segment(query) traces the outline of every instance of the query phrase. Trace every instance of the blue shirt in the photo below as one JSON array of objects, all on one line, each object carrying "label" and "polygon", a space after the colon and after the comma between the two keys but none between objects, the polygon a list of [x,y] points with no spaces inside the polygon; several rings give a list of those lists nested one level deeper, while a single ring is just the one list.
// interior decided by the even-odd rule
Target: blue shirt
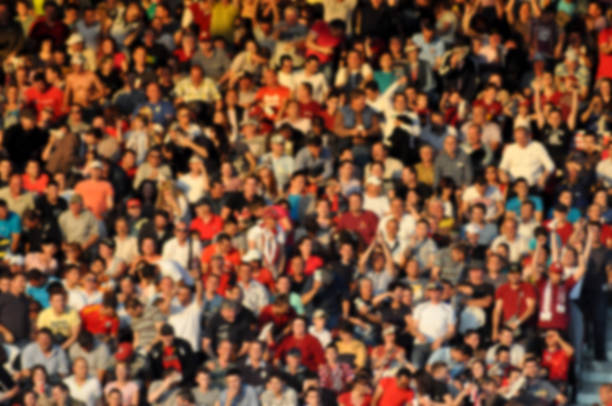
[{"label": "blue shirt", "polygon": [[51,277],[42,285],[37,287],[32,285],[28,284],[26,290],[26,294],[31,297],[40,304],[43,309],[49,308],[49,298],[48,287],[52,282],[57,281],[57,278]]},{"label": "blue shirt", "polygon": [[17,234],[21,232],[21,225],[19,216],[15,213],[9,211],[6,219],[0,221],[0,238],[4,239],[8,239],[12,241],[12,235],[17,233]]},{"label": "blue shirt", "polygon": [[[521,201],[515,196],[507,201],[506,206],[506,211],[510,211],[514,212],[518,216],[520,216]],[[543,212],[543,206],[542,199],[537,196],[533,196],[529,195],[528,198],[534,205],[534,210],[537,212]]]},{"label": "blue shirt", "polygon": [[162,100],[157,103],[153,103],[147,102],[137,106],[133,113],[138,113],[143,107],[147,107],[152,110],[153,118],[153,122],[165,125],[170,122],[173,118],[175,111],[173,106],[169,101]]}]

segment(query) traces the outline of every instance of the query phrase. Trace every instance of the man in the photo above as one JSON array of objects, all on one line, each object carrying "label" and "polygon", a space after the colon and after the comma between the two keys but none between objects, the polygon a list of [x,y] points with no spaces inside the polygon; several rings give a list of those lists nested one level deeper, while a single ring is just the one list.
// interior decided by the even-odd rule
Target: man
[{"label": "man", "polygon": [[200,338],[201,336],[200,331],[203,303],[202,276],[198,268],[197,270],[191,270],[191,274],[194,281],[194,288],[180,283],[176,296],[176,302],[170,305],[170,314],[168,318],[168,324],[174,328],[175,336],[188,342],[193,351],[199,351],[201,342]]},{"label": "man", "polygon": [[348,196],[348,211],[342,214],[338,220],[338,230],[344,230],[351,231],[359,234],[364,244],[368,245],[371,243],[375,236],[378,225],[378,217],[373,213],[363,209],[363,204],[362,197],[360,193],[355,192]]},{"label": "man", "polygon": [[130,316],[130,324],[134,335],[133,346],[138,353],[143,355],[149,353],[158,338],[159,331],[164,322],[165,318],[156,306],[152,305],[144,305],[139,299],[132,297],[125,302],[126,313]]},{"label": "man", "polygon": [[260,283],[253,278],[251,263],[245,262],[238,266],[237,273],[237,283],[242,292],[242,305],[251,311],[255,316],[259,315],[261,311],[269,302],[269,297],[267,289]]},{"label": "man", "polygon": [[49,303],[50,307],[40,312],[36,321],[36,325],[38,329],[47,328],[54,336],[55,341],[61,345],[62,349],[67,349],[77,340],[81,327],[81,319],[76,311],[67,307],[66,302],[66,293],[63,287],[59,286],[49,290]]},{"label": "man", "polygon": [[62,90],[54,86],[47,83],[43,72],[37,72],[33,79],[34,84],[25,91],[25,100],[26,104],[34,106],[38,114],[39,119],[41,113],[44,109],[49,108],[53,115],[53,121],[57,120],[63,113],[63,105],[64,95]]},{"label": "man", "polygon": [[292,322],[292,335],[287,336],[278,346],[275,351],[275,360],[284,359],[287,352],[295,347],[301,351],[301,363],[311,371],[317,371],[319,365],[324,364],[324,353],[320,343],[315,337],[307,333],[306,324],[306,319],[299,317]]},{"label": "man", "polygon": [[103,219],[106,213],[113,209],[114,203],[114,190],[112,184],[102,178],[103,174],[103,167],[101,162],[96,160],[91,162],[88,166],[90,178],[78,182],[74,188],[74,192],[82,197],[84,206],[99,220]]},{"label": "man", "polygon": [[106,369],[109,364],[109,359],[111,355],[107,346],[105,343],[94,339],[93,335],[88,331],[85,330],[81,331],[77,340],[69,349],[68,354],[71,360],[75,360],[78,358],[82,358],[86,360],[88,365],[95,373],[95,375],[100,382],[103,382],[106,373]]},{"label": "man", "polygon": [[21,223],[19,217],[16,213],[9,211],[5,200],[0,199],[0,257],[3,257],[10,252],[16,253],[18,249],[19,245],[21,229]]},{"label": "man", "polygon": [[229,58],[225,50],[217,47],[213,46],[212,38],[208,32],[202,31],[199,36],[199,45],[198,49],[191,60],[191,62],[200,65],[205,73],[214,81],[217,82],[229,68],[231,60]]},{"label": "man", "polygon": [[[188,225],[183,221],[179,221],[175,224],[174,231],[175,236],[164,243],[162,251],[162,259],[176,262],[178,264],[187,270],[192,269],[197,262],[199,268],[200,256],[202,249],[199,239],[194,236],[190,236]],[[201,219],[198,216],[194,221]]]},{"label": "man", "polygon": [[278,84],[278,80],[276,72],[272,68],[268,68],[263,71],[262,78],[263,86],[259,89],[255,95],[255,103],[261,108],[263,117],[269,120],[273,121],[278,118],[278,114],[281,108],[290,97],[290,90],[285,87]]},{"label": "man", "polygon": [[[222,218],[217,213],[213,212],[210,200],[206,198],[202,198],[195,203],[195,211],[196,217],[191,222],[189,226],[189,232],[196,232],[200,240],[200,241],[196,239],[192,237],[192,243],[197,245],[199,247],[201,246],[200,242],[201,241],[206,245],[208,244],[222,231],[224,222]],[[197,255],[199,258],[201,248],[198,248]],[[180,226],[178,223],[175,227],[175,232]],[[185,233],[185,238],[189,235]],[[179,237],[177,234],[177,240]]]},{"label": "man", "polygon": [[70,396],[70,391],[67,385],[63,382],[59,382],[52,386],[51,391],[51,395],[50,397],[52,402],[51,405],[56,406],[86,406],[83,402],[77,400]]},{"label": "man", "polygon": [[181,338],[175,337],[173,327],[168,324],[164,324],[160,329],[160,336],[159,340],[153,347],[148,356],[151,368],[151,374],[154,379],[160,379],[167,375],[168,371],[173,371],[179,374],[178,381],[190,382],[193,376],[196,361],[189,343]]},{"label": "man", "polygon": [[112,294],[105,294],[102,303],[88,305],[81,310],[80,315],[82,321],[83,329],[105,340],[109,340],[112,338],[116,338],[119,328],[119,319],[116,312],[117,306],[117,298]]},{"label": "man", "polygon": [[83,358],[76,358],[73,363],[73,375],[65,379],[64,382],[69,389],[71,395],[74,399],[82,402],[87,406],[96,406],[103,394],[101,383],[98,379],[89,375],[88,370],[88,362]]},{"label": "man", "polygon": [[68,109],[69,106],[78,105],[85,109],[97,103],[104,95],[104,87],[97,75],[95,73],[84,68],[85,62],[85,56],[76,54],[71,57],[70,63],[73,71],[66,76],[66,88],[64,96],[64,108]]},{"label": "man", "polygon": [[412,357],[413,363],[416,367],[422,367],[430,354],[439,348],[454,336],[456,322],[454,312],[451,306],[441,301],[442,297],[442,284],[435,282],[431,282],[426,287],[429,300],[418,305],[415,309],[411,329],[415,339],[415,344]]},{"label": "man", "polygon": [[379,219],[384,217],[389,213],[390,207],[388,198],[382,191],[382,181],[378,177],[370,175],[366,180],[365,185],[365,190],[363,202],[363,208],[367,211],[373,212]]},{"label": "man", "polygon": [[510,328],[516,336],[523,334],[521,326],[528,323],[535,311],[536,305],[536,294],[532,285],[526,282],[521,282],[521,267],[517,264],[512,264],[509,269],[508,276],[508,282],[502,285],[496,290],[495,297],[495,304],[492,321],[492,339],[497,342],[499,335],[500,327],[504,325]]},{"label": "man", "polygon": [[81,141],[78,135],[71,131],[69,125],[62,123],[55,129],[50,131],[50,135],[42,153],[41,158],[45,163],[45,168],[50,174],[61,173],[67,173],[75,164],[79,156],[79,149]]},{"label": "man", "polygon": [[23,188],[23,178],[17,173],[13,173],[9,179],[8,185],[0,190],[0,199],[4,200],[8,209],[20,217],[28,210],[34,209],[35,207],[34,195]]},{"label": "man", "polygon": [[547,151],[541,143],[537,141],[533,141],[529,130],[524,127],[520,127],[514,130],[514,136],[515,142],[509,145],[503,150],[502,157],[499,168],[507,172],[512,181],[522,177],[525,178],[529,186],[537,186],[541,189],[545,186],[549,176],[553,173],[555,166]]},{"label": "man", "polygon": [[510,364],[516,367],[520,367],[523,363],[525,357],[526,351],[524,346],[515,340],[514,332],[510,327],[502,326],[498,336],[498,342],[489,348],[486,353],[486,362],[490,365],[494,364],[497,352],[500,347],[505,347],[509,349],[510,360]]},{"label": "man", "polygon": [[12,273],[8,292],[0,293],[0,333],[3,337],[5,343],[10,343],[21,347],[30,339],[30,324],[29,320],[30,304],[30,299],[25,295],[26,279],[22,273]]},{"label": "man", "polygon": [[270,151],[261,157],[260,163],[263,165],[268,166],[274,173],[277,184],[281,187],[287,185],[294,171],[295,166],[295,162],[293,157],[285,153],[285,138],[280,134],[275,134],[270,139]]},{"label": "man", "polygon": [[252,387],[243,383],[239,369],[231,369],[226,373],[225,382],[226,389],[221,392],[219,399],[216,404],[216,406],[224,406],[228,405],[239,406],[259,406],[259,401],[256,392]]},{"label": "man", "polygon": [[536,403],[538,401],[550,404],[554,402],[558,404],[564,404],[568,401],[565,396],[549,381],[540,377],[540,365],[537,359],[533,357],[529,357],[525,361],[523,369],[523,373],[526,379],[526,383],[524,389],[524,395],[525,399],[522,399],[525,403],[530,404]]},{"label": "man", "polygon": [[205,77],[203,68],[199,65],[191,65],[189,76],[179,81],[174,88],[175,104],[187,103],[190,104],[209,104],[219,100],[221,96],[214,81],[210,78]]},{"label": "man", "polygon": [[306,146],[299,150],[295,158],[295,171],[305,171],[310,183],[320,185],[333,175],[333,158],[329,149],[322,146],[322,138],[314,135],[307,138],[306,142]]},{"label": "man", "polygon": [[219,342],[225,339],[229,339],[236,349],[236,353],[240,355],[246,354],[250,342],[254,337],[256,320],[251,312],[239,304],[228,299],[222,303],[220,310],[216,313],[212,315],[205,329],[205,336],[202,343],[203,351],[209,354],[215,354]]},{"label": "man", "polygon": [[434,187],[438,186],[442,178],[448,177],[452,179],[457,187],[463,188],[471,184],[473,175],[472,164],[468,156],[463,151],[458,148],[458,142],[456,137],[452,136],[446,136],[443,143],[443,149],[440,154],[436,157],[434,165]]},{"label": "man", "polygon": [[97,242],[99,235],[99,230],[98,221],[92,213],[88,210],[84,209],[83,204],[83,198],[78,194],[74,194],[70,199],[69,208],[59,216],[58,221],[62,234],[62,239],[64,243],[75,243],[79,244],[82,250],[86,251]]},{"label": "man", "polygon": [[30,109],[23,109],[19,115],[19,122],[11,126],[6,129],[1,143],[8,154],[16,172],[21,172],[29,159],[37,159],[40,155],[47,141],[48,135],[46,130],[36,126],[36,113]]},{"label": "man", "polygon": [[[308,56],[304,65],[304,70],[294,73],[294,80],[298,85],[305,83],[309,84],[311,89],[312,99],[318,103],[323,103],[329,91],[329,86],[324,74],[319,71],[319,63],[320,59],[327,59],[331,55],[319,53],[323,49],[319,48],[318,51],[313,49],[305,51],[307,54],[312,51],[316,52],[316,55]],[[322,32],[314,32],[317,27],[313,25],[307,41],[314,41],[315,45],[321,38]],[[332,40],[324,47],[333,47],[333,40],[334,34],[332,25],[331,30],[331,38],[324,34],[326,41]],[[314,48],[312,43],[306,44],[307,48]],[[323,30],[327,28],[323,26],[317,26]],[[316,39],[312,39],[316,34]]]},{"label": "man", "polygon": [[506,217],[503,222],[500,228],[500,235],[494,239],[491,245],[492,249],[496,250],[500,245],[505,244],[508,248],[509,252],[507,257],[510,262],[518,263],[524,255],[528,253],[528,240],[518,235],[517,228],[517,221],[511,217]]},{"label": "man", "polygon": [[24,30],[17,18],[12,19],[12,7],[10,3],[6,2],[2,2],[0,5],[0,37],[4,39],[3,43],[0,46],[0,58],[8,63],[14,58],[24,45]]},{"label": "man", "polygon": [[409,370],[405,368],[400,368],[394,377],[385,377],[380,380],[372,398],[372,406],[401,406],[412,403],[415,394],[411,388],[411,382],[412,376]]},{"label": "man", "polygon": [[512,213],[522,217],[522,204],[527,201],[533,202],[534,216],[536,221],[541,222],[543,219],[543,213],[544,207],[542,198],[535,194],[529,194],[529,186],[527,180],[521,177],[517,179],[516,178],[513,189],[516,194],[517,195],[507,200],[505,209],[508,213]]},{"label": "man", "polygon": [[146,96],[147,100],[144,104],[137,105],[133,112],[135,114],[139,113],[142,109],[147,108],[152,112],[152,121],[157,124],[166,125],[170,123],[175,118],[175,110],[173,104],[166,100],[162,100],[162,93],[158,83],[154,81],[151,82],[146,85]]},{"label": "man", "polygon": [[51,378],[60,378],[68,374],[69,370],[69,361],[63,349],[53,344],[52,333],[48,328],[42,328],[38,330],[35,341],[27,345],[21,353],[21,371],[18,376],[26,378],[31,377],[32,368],[37,365],[44,365],[47,374]]}]

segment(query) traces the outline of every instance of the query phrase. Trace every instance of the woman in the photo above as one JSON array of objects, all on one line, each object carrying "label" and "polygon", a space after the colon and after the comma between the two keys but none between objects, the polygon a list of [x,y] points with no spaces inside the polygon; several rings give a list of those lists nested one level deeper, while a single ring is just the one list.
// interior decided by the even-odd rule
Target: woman
[{"label": "woman", "polygon": [[130,405],[132,404],[124,403],[122,400],[121,392],[117,389],[113,389],[109,392],[105,394],[104,405],[107,406],[123,406]]},{"label": "woman", "polygon": [[99,66],[103,58],[111,58],[113,68],[122,71],[127,71],[128,65],[126,56],[123,52],[117,51],[115,41],[110,37],[105,37],[100,41],[100,45],[99,50],[97,57],[97,65]]},{"label": "woman", "polygon": [[50,402],[50,394],[51,388],[48,382],[48,378],[46,370],[42,365],[38,365],[33,367],[31,376],[32,382],[32,392],[34,392],[38,400],[38,404],[45,404],[45,402]]},{"label": "woman", "polygon": [[3,113],[2,115],[4,127],[5,129],[19,123],[19,119],[20,113],[22,106],[19,95],[19,90],[17,86],[13,84],[11,84],[6,87]]},{"label": "woman", "polygon": [[34,269],[38,269],[44,273],[51,275],[54,275],[58,269],[58,263],[55,257],[57,251],[57,247],[55,243],[52,239],[45,239],[41,244],[41,252],[31,252],[26,255],[25,260],[25,267],[26,271]]},{"label": "woman", "polygon": [[125,362],[118,362],[115,368],[115,380],[108,383],[104,388],[105,397],[108,399],[114,392],[118,392],[121,400],[120,404],[123,406],[138,406],[139,402],[139,386],[135,381],[130,380],[129,365]]},{"label": "woman", "polygon": [[395,327],[391,326],[385,328],[382,334],[383,338],[383,343],[372,350],[371,357],[374,379],[376,381],[383,377],[386,372],[396,367],[402,366],[405,362],[405,352],[403,348],[396,344],[396,338]]},{"label": "woman", "polygon": [[321,364],[318,371],[320,387],[339,393],[353,380],[354,374],[349,364],[339,361],[337,349],[334,344],[329,344],[325,350],[325,364]]},{"label": "woman", "polygon": [[230,162],[222,162],[220,169],[221,180],[223,185],[226,192],[235,192],[240,190],[242,183],[240,179],[236,174],[236,172],[233,166]]},{"label": "woman", "polygon": [[258,173],[257,173],[262,185],[264,199],[269,202],[274,202],[278,196],[279,190],[274,173],[268,166],[263,166],[259,168]]},{"label": "woman", "polygon": [[109,56],[105,56],[100,60],[96,74],[104,85],[106,97],[111,97],[116,91],[120,89],[123,85],[120,72],[114,65],[113,59]]},{"label": "woman", "polygon": [[299,254],[303,260],[305,265],[304,268],[304,273],[307,277],[312,275],[315,271],[323,266],[323,259],[320,257],[312,253],[313,249],[313,240],[309,237],[303,237],[297,244]]},{"label": "woman", "polygon": [[30,192],[43,193],[49,181],[49,176],[45,173],[41,172],[41,170],[39,162],[35,160],[29,160],[26,165],[25,172],[22,176],[22,184],[24,189]]},{"label": "woman", "polygon": [[189,221],[189,206],[187,200],[181,191],[174,184],[172,180],[166,180],[161,183],[155,206],[156,210],[165,210],[169,215],[169,221],[174,222],[180,220]]}]

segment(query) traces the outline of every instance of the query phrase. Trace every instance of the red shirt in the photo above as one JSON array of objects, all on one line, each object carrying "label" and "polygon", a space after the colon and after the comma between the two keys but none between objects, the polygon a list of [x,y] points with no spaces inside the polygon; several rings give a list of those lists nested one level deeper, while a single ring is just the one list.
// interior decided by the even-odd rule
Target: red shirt
[{"label": "red shirt", "polygon": [[170,346],[171,347],[164,347],[162,355],[162,365],[165,370],[173,369],[178,372],[182,372],[182,367],[179,359],[177,355],[176,356],[176,351],[174,347]]},{"label": "red shirt", "polygon": [[569,367],[571,359],[561,348],[559,348],[553,351],[545,349],[542,355],[542,366],[548,369],[548,379],[554,381],[567,381],[568,379]]},{"label": "red shirt", "polygon": [[40,92],[38,88],[34,86],[32,86],[25,90],[25,98],[26,104],[30,104],[35,107],[38,115],[40,118],[40,114],[45,108],[50,107],[52,110],[54,119],[59,118],[63,112],[63,103],[64,95],[63,91],[56,87],[52,86],[48,87],[45,92]]},{"label": "red shirt", "polygon": [[275,354],[275,358],[284,360],[286,353],[291,349],[296,348],[300,350],[302,357],[301,363],[311,371],[316,372],[319,366],[325,362],[324,353],[323,349],[318,339],[307,333],[303,338],[299,339],[296,338],[292,335],[285,338],[276,349]]},{"label": "red shirt", "polygon": [[193,21],[199,28],[200,35],[203,33],[209,33],[210,28],[211,16],[211,11],[209,10],[203,11],[198,2],[193,2],[189,7],[193,17]]},{"label": "red shirt", "polygon": [[[201,259],[201,263],[208,264],[214,255],[217,254],[217,244],[215,243],[209,245],[202,250]],[[240,253],[235,249],[231,248],[229,252],[224,255],[223,256],[225,263],[230,265],[237,266],[241,263]]]},{"label": "red shirt", "polygon": [[[542,278],[537,282],[538,302],[538,327],[542,329],[556,329],[566,331],[569,325],[569,294],[576,282],[573,277],[570,277],[561,284],[556,284],[551,287],[551,302],[547,307],[545,303],[545,292],[548,280]],[[546,316],[547,311],[551,314]]]},{"label": "red shirt", "polygon": [[502,113],[502,105],[498,101],[494,101],[488,104],[483,100],[479,99],[479,100],[474,101],[473,106],[481,106],[485,108],[486,112],[487,120],[491,120]]},{"label": "red shirt", "polygon": [[201,217],[197,217],[191,222],[190,227],[190,231],[194,231],[198,233],[200,239],[204,241],[211,240],[219,233],[222,231],[224,223],[222,218],[215,214],[211,214],[210,220],[208,222],[204,221]]},{"label": "red shirt", "polygon": [[320,104],[313,100],[309,101],[311,102],[305,103],[301,103],[299,104],[300,116],[306,118],[312,119],[313,117],[318,116],[321,114],[321,108]]},{"label": "red shirt", "polygon": [[253,279],[265,286],[270,292],[275,292],[275,281],[274,277],[270,271],[266,268],[262,268],[253,272]]},{"label": "red shirt", "polygon": [[294,318],[296,314],[293,308],[290,307],[288,312],[283,314],[275,314],[273,310],[273,305],[269,304],[262,308],[258,320],[259,326],[264,326],[271,321],[274,325],[276,331],[282,331]]},{"label": "red shirt", "polygon": [[404,406],[410,402],[411,402],[414,397],[414,392],[410,389],[404,389],[397,386],[397,377],[388,377],[380,379],[379,384],[383,390],[382,396],[380,398],[378,404],[380,406]]},{"label": "red shirt", "polygon": [[371,403],[371,395],[365,395],[362,402],[360,404],[356,404],[352,402],[351,396],[351,392],[346,392],[337,397],[337,401],[340,406],[369,406]]},{"label": "red shirt", "polygon": [[22,177],[23,188],[28,191],[33,192],[39,193],[43,193],[49,181],[49,176],[43,173],[37,178],[33,180],[27,174],[23,174]]},{"label": "red shirt", "polygon": [[363,209],[360,214],[356,215],[350,212],[343,213],[338,219],[338,230],[347,230],[357,232],[362,238],[366,244],[370,244],[372,240],[375,236],[378,224],[378,217],[372,212]]},{"label": "red shirt", "polygon": [[[597,74],[595,79],[599,79],[604,77],[608,78],[612,78],[612,54],[606,54],[600,51],[599,54],[599,61]],[[607,43],[612,40],[612,28],[605,28],[599,32],[598,41],[599,46]]]},{"label": "red shirt", "polygon": [[501,299],[503,302],[503,321],[506,322],[514,316],[519,317],[524,313],[527,307],[527,299],[530,298],[534,300],[536,299],[536,294],[532,285],[522,281],[517,289],[512,289],[509,283],[505,283],[498,288],[495,295],[496,300]]},{"label": "red shirt", "polygon": [[[558,225],[555,229],[556,232],[559,236],[564,246],[566,244],[573,232],[573,227],[571,223],[570,222],[566,222],[563,226],[559,227]],[[552,220],[547,220],[544,224],[548,231],[552,231],[550,225],[551,227]]]},{"label": "red shirt", "polygon": [[261,106],[264,111],[264,117],[273,120],[276,118],[277,114],[281,107],[290,97],[290,90],[285,87],[279,85],[273,87],[267,86],[260,88],[255,95],[255,99],[261,102]]},{"label": "red shirt", "polygon": [[[316,34],[315,44],[319,46],[335,48],[342,42],[343,38],[342,36],[338,37],[333,36],[329,24],[321,20],[319,20],[313,24],[310,30]],[[327,54],[306,48],[306,57],[313,55],[317,57],[322,65],[332,60],[333,54]]]},{"label": "red shirt", "polygon": [[115,316],[113,317],[102,314],[103,304],[95,304],[93,305],[88,305],[82,309],[80,315],[82,320],[83,328],[93,334],[104,335],[116,335],[119,327],[119,319]]}]

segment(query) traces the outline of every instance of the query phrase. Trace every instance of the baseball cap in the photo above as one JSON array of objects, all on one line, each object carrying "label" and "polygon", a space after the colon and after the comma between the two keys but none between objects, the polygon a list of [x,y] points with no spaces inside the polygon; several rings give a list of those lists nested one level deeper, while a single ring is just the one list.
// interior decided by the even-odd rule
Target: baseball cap
[{"label": "baseball cap", "polygon": [[65,45],[69,46],[84,42],[83,36],[79,33],[74,33],[70,35],[66,41]]},{"label": "baseball cap", "polygon": [[382,183],[380,179],[378,177],[374,176],[369,176],[366,181],[366,185],[371,184],[371,185],[380,186]]},{"label": "baseball cap", "polygon": [[510,265],[509,263],[508,272],[511,273],[521,273],[522,269],[519,263],[511,263]]},{"label": "baseball cap", "polygon": [[141,203],[139,199],[137,198],[130,198],[127,202],[126,204],[127,208],[140,207],[141,207]]},{"label": "baseball cap", "polygon": [[174,335],[174,328],[169,324],[163,324],[160,330],[160,334],[163,336],[167,336]]},{"label": "baseball cap", "polygon": [[324,318],[327,316],[325,311],[322,309],[316,309],[313,314],[313,318]]},{"label": "baseball cap", "polygon": [[88,165],[88,168],[91,169],[103,169],[103,167],[102,163],[98,160],[93,160],[95,161],[91,161]]},{"label": "baseball cap", "polygon": [[132,343],[124,342],[119,344],[117,350],[115,354],[115,357],[117,361],[121,362],[129,360],[132,356],[133,352],[133,347]]},{"label": "baseball cap", "polygon": [[72,204],[75,203],[82,203],[83,201],[82,197],[78,194],[73,194],[70,198],[69,202]]},{"label": "baseball cap", "polygon": [[563,266],[558,262],[552,262],[547,270],[551,273],[563,273]]},{"label": "baseball cap", "polygon": [[437,282],[429,282],[426,286],[426,290],[440,290],[440,292],[443,288],[441,284]]}]

